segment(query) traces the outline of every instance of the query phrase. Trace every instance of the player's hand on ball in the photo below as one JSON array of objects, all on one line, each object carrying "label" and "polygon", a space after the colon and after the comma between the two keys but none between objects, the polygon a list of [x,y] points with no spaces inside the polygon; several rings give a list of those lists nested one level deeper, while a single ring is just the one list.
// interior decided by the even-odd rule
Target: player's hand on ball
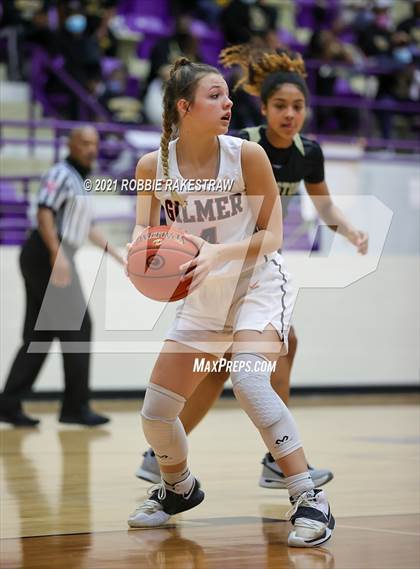
[{"label": "player's hand on ball", "polygon": [[220,245],[211,244],[199,237],[189,234],[185,234],[185,237],[196,245],[200,252],[195,258],[180,266],[180,271],[187,271],[181,279],[183,281],[189,278],[191,269],[193,272],[193,281],[189,288],[189,293],[193,292],[196,289],[202,284],[209,273],[212,270],[217,266],[219,257]]},{"label": "player's hand on ball", "polygon": [[349,233],[348,238],[351,243],[357,247],[358,253],[365,255],[368,250],[368,235],[366,232],[359,230],[354,230]]},{"label": "player's hand on ball", "polygon": [[55,286],[60,288],[64,288],[70,285],[72,278],[72,274],[71,265],[66,256],[64,252],[61,249],[55,256],[51,256],[52,273],[51,274],[51,283]]}]

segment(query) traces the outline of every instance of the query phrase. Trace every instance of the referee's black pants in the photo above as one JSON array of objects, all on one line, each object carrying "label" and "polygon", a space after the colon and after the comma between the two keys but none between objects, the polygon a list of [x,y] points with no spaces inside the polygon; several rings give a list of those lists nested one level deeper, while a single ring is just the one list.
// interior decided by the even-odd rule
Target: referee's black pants
[{"label": "referee's black pants", "polygon": [[[65,384],[62,405],[62,414],[79,414],[88,403],[89,395],[88,383],[90,356],[91,321],[74,262],[74,249],[64,245],[72,270],[72,281],[68,287],[60,288],[49,284],[51,269],[49,252],[39,233],[35,230],[31,234],[22,249],[20,256],[20,267],[24,279],[26,295],[26,311],[23,332],[23,343],[18,351],[9,373],[3,392],[0,396],[0,409],[13,412],[21,409],[21,402],[31,389],[46,358],[53,339],[58,338],[62,344]],[[28,352],[32,342],[31,348],[37,350]]]}]

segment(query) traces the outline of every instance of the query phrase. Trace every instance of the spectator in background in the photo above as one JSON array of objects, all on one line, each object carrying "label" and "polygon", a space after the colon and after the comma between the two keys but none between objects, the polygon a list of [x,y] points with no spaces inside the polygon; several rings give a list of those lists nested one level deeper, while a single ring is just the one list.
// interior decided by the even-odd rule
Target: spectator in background
[{"label": "spectator in background", "polygon": [[391,54],[393,25],[390,13],[390,9],[391,3],[387,0],[375,0],[372,10],[372,17],[365,26],[360,29],[358,39],[358,45],[367,56],[378,57],[382,56],[386,57]]},{"label": "spectator in background", "polygon": [[150,70],[146,83],[146,87],[143,97],[144,109],[147,121],[157,126],[161,126],[162,118],[163,82],[169,78],[169,71],[171,66],[179,56],[185,56],[192,61],[197,62],[201,61],[201,57],[199,52],[197,39],[190,32],[190,18],[187,16],[181,16],[176,20],[174,33],[170,37],[159,40],[152,50],[150,57]]},{"label": "spectator in background", "polygon": [[404,32],[408,35],[408,41],[416,58],[420,57],[420,0],[415,0],[417,1],[412,2],[412,15],[408,18],[399,23],[397,27],[397,31]]},{"label": "spectator in background", "polygon": [[121,64],[105,79],[105,93],[99,98],[99,102],[106,108],[112,117],[113,121],[124,123],[142,123],[144,120],[141,111],[141,104],[137,97],[127,95],[128,70],[125,65]]},{"label": "spectator in background", "polygon": [[[320,61],[320,65],[315,69],[315,84],[314,89],[316,95],[333,97],[336,93],[335,89],[341,72],[333,65],[337,63],[353,64],[354,60],[353,53],[344,42],[341,41],[339,34],[341,27],[341,23],[339,19],[335,20],[331,29],[321,29],[323,24],[322,20],[319,21],[319,28],[314,31],[308,46],[306,54],[306,59],[315,59]],[[317,132],[322,131],[328,128],[330,120],[334,119],[335,123],[334,128],[343,133],[347,133],[355,129],[358,123],[358,113],[356,109],[343,107],[337,108],[338,107],[318,106],[314,112],[314,116]]]},{"label": "spectator in background", "polygon": [[68,72],[74,78],[91,93],[95,95],[97,83],[102,79],[101,66],[101,53],[98,42],[94,35],[90,34],[87,28],[87,18],[82,5],[80,2],[69,2],[66,6],[66,12],[64,21],[58,35],[58,42],[57,49],[59,54],[63,55],[65,62],[65,68]]},{"label": "spectator in background", "polygon": [[[395,89],[396,97],[401,101],[416,102],[420,101],[420,1],[417,0],[412,3],[412,16],[404,20],[398,24],[396,33],[394,35],[394,45],[393,56],[403,67],[398,76],[398,80]],[[418,114],[413,117],[409,116],[409,129],[419,132],[420,128],[420,117]]]},{"label": "spectator in background", "polygon": [[57,0],[57,5],[59,17],[60,27],[63,28],[70,13],[78,12],[84,15],[86,19],[85,31],[86,35],[93,38],[98,44],[101,54],[110,57],[115,57],[117,54],[117,40],[109,25],[111,20],[116,14],[116,8],[118,4],[118,0],[71,0],[70,2],[62,0]]},{"label": "spectator in background", "polygon": [[[283,47],[277,35],[276,27],[278,12],[276,7],[266,5],[263,0],[232,0],[223,10],[220,16],[220,25],[227,44],[236,44],[247,43],[264,48],[274,49]],[[262,123],[262,118],[259,108],[254,98],[244,91],[231,89],[230,96],[233,102],[230,128],[234,130],[254,126]],[[228,80],[228,85],[235,85],[241,75],[241,70],[233,68]]]},{"label": "spectator in background", "polygon": [[[37,227],[31,232],[21,251],[20,266],[25,285],[26,299],[26,311],[23,330],[23,341],[10,370],[3,392],[0,396],[0,422],[6,422],[15,426],[30,427],[38,425],[39,420],[29,417],[22,411],[22,400],[33,385],[47,356],[53,339],[58,338],[62,344],[64,367],[65,387],[59,420],[64,423],[75,423],[90,426],[105,424],[109,419],[93,412],[89,406],[89,375],[91,328],[91,321],[79,279],[74,257],[87,238],[122,264],[122,257],[106,240],[93,221],[92,198],[85,190],[84,183],[97,156],[99,138],[95,129],[90,126],[72,130],[69,139],[69,155],[65,160],[54,165],[42,179],[38,195]],[[42,351],[29,351],[33,342],[43,344]]]},{"label": "spectator in background", "polygon": [[[404,87],[407,82],[408,65],[412,63],[412,56],[408,48],[407,34],[403,31],[396,31],[390,13],[391,2],[387,0],[376,0],[373,5],[371,22],[359,31],[358,43],[365,55],[373,59],[379,67],[378,80],[378,87],[375,99],[382,102],[401,100]],[[391,138],[393,112],[386,110],[378,110],[376,113],[382,138],[387,139]]]},{"label": "spectator in background", "polygon": [[186,15],[205,21],[210,25],[218,25],[221,11],[221,6],[214,0],[171,0],[169,5],[171,14],[173,17],[178,18],[181,16]]},{"label": "spectator in background", "polygon": [[87,30],[89,34],[95,36],[100,48],[102,54],[109,57],[117,57],[117,52],[118,42],[109,25],[111,20],[116,14],[116,8],[118,4],[118,0],[83,0],[84,7],[87,20]]},{"label": "spectator in background", "polygon": [[[273,6],[268,6],[261,0],[232,0],[220,14],[221,28],[227,44],[239,44],[259,40],[267,47],[267,41],[272,41],[272,33],[276,31],[277,15],[278,15],[277,8]],[[274,48],[276,46],[269,46]]]},{"label": "spectator in background", "polygon": [[[88,21],[81,2],[77,1],[73,1],[59,5],[59,16],[60,24],[57,32],[52,55],[63,57],[65,71],[95,98],[99,98],[105,92],[105,86],[103,82],[101,64],[101,51],[96,37],[88,32],[87,25]],[[63,85],[59,78],[52,74],[49,79],[47,86],[48,94],[65,92],[69,99],[65,112],[64,117],[71,120],[77,120],[79,116],[79,99]]]},{"label": "spectator in background", "polygon": [[27,75],[24,63],[25,59],[24,54],[24,42],[28,41],[39,44],[49,51],[54,43],[53,34],[49,28],[48,19],[48,11],[51,5],[51,0],[35,0],[26,3],[18,0],[3,0],[0,12],[0,38],[5,38],[7,43],[6,47],[7,51],[7,70],[8,80],[17,81],[25,79]]}]

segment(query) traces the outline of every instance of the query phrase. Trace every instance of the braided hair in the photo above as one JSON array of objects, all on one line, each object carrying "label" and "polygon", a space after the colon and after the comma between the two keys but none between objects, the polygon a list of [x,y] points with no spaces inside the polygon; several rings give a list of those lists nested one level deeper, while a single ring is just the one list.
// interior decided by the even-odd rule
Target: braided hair
[{"label": "braided hair", "polygon": [[304,62],[300,54],[293,54],[285,50],[266,49],[245,44],[225,48],[220,55],[220,61],[226,68],[237,64],[241,67],[243,74],[242,78],[236,83],[235,88],[241,87],[252,95],[259,96],[264,104],[283,83],[291,83],[297,86],[305,97],[305,101],[308,102],[309,94],[305,79],[306,75]]}]

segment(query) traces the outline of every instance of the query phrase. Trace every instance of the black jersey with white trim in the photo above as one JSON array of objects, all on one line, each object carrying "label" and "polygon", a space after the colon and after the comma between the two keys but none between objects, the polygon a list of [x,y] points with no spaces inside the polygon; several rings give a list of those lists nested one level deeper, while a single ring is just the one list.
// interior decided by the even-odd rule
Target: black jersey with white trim
[{"label": "black jersey with white trim", "polygon": [[[270,161],[279,190],[279,194],[283,197],[293,196],[298,193],[300,183],[302,180],[310,184],[314,184],[323,182],[325,178],[324,173],[324,157],[320,145],[316,142],[298,134],[294,138],[292,145],[287,148],[277,148],[270,144],[267,138],[265,126],[260,126],[243,129],[240,133],[240,137],[260,144],[266,152]],[[286,206],[284,213],[288,210]]]}]

